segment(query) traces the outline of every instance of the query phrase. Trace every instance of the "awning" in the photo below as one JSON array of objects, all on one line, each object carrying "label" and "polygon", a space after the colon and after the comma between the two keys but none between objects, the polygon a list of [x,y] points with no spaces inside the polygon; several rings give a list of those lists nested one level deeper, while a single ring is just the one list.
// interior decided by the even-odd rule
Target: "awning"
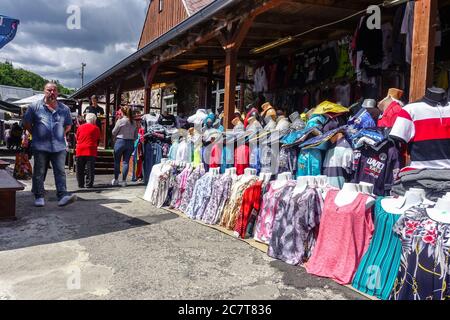
[{"label": "awning", "polygon": [[0,109],[5,111],[17,114],[20,114],[21,110],[21,108],[20,107],[10,103],[0,100]]}]

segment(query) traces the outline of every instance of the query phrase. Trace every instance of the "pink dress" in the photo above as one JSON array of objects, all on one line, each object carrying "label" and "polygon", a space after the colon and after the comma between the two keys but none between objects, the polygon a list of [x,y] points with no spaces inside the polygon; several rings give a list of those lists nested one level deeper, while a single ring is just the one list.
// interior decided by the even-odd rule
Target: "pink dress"
[{"label": "pink dress", "polygon": [[308,273],[323,277],[331,278],[340,284],[347,284],[351,283],[361,260],[368,248],[374,231],[371,209],[366,209],[366,204],[368,196],[360,193],[352,203],[340,207],[336,205],[335,200],[339,192],[335,190],[330,190],[326,196],[323,213],[320,223],[319,233],[316,245],[311,257],[305,266]]}]

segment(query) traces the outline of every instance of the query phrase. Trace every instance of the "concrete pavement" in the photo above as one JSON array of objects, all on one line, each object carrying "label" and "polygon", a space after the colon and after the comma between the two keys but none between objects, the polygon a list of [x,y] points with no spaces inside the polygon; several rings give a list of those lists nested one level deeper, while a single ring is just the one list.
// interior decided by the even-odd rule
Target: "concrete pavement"
[{"label": "concrete pavement", "polygon": [[47,195],[47,205],[43,208],[34,208],[30,181],[25,182],[28,188],[17,196],[17,222],[0,222],[0,299],[251,299],[263,300],[282,299],[365,299],[361,295],[332,281],[308,275],[302,268],[290,266],[280,261],[273,260],[264,253],[237,239],[164,210],[155,208],[141,199],[145,190],[145,186],[134,186],[111,188],[106,186],[112,177],[97,177],[96,183],[105,185],[91,190],[77,190],[75,176],[68,175],[69,190],[74,190],[80,199],[74,204],[62,209],[57,207],[53,177],[50,170],[46,183]]}]

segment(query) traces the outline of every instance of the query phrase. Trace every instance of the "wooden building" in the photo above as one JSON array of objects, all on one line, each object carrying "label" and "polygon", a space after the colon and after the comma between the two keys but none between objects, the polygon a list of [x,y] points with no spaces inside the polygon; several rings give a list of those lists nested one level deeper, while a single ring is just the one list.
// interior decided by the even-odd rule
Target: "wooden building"
[{"label": "wooden building", "polygon": [[[249,64],[262,59],[268,59],[303,48],[307,49],[325,42],[338,39],[344,35],[353,33],[361,14],[371,5],[380,5],[380,1],[368,0],[232,0],[198,1],[152,0],[150,5],[137,52],[131,55],[86,85],[74,94],[74,98],[85,98],[92,94],[106,94],[108,110],[111,103],[110,95],[115,95],[116,107],[120,102],[121,92],[144,88],[146,93],[144,99],[145,109],[149,110],[151,89],[153,85],[195,77],[206,79],[206,100],[211,101],[213,79],[224,81],[224,102],[225,126],[230,128],[230,121],[236,105],[236,88],[239,83],[246,84],[252,83],[252,79],[246,78],[244,73],[239,74],[239,64]],[[436,31],[436,13],[438,6],[449,5],[449,0],[417,0],[414,21],[414,26],[410,99],[415,100],[423,95],[427,86],[431,86],[433,79],[434,48],[433,44]],[[405,1],[400,0],[384,1],[383,6],[389,13],[389,8]]]}]

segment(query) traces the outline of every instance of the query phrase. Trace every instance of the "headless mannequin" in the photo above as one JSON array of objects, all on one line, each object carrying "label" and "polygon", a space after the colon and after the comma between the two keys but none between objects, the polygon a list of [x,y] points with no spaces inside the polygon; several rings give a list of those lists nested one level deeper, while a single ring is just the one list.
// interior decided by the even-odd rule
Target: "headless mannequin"
[{"label": "headless mannequin", "polygon": [[321,188],[323,189],[327,187],[328,183],[328,177],[326,175],[323,175],[315,177],[315,179],[317,187]]},{"label": "headless mannequin", "polygon": [[297,182],[296,186],[293,191],[293,196],[303,192],[307,189],[309,182],[308,176],[301,176],[297,178]]},{"label": "headless mannequin", "polygon": [[281,131],[289,129],[290,125],[289,121],[288,120],[284,115],[280,115],[277,119],[276,131],[277,130]]},{"label": "headless mannequin", "polygon": [[268,131],[275,130],[277,124],[274,119],[273,116],[266,116],[264,119],[264,120],[266,124],[264,128],[264,130]]},{"label": "headless mannequin", "polygon": [[[360,193],[358,187],[358,185],[353,183],[345,183],[343,186],[342,190],[338,193],[335,200],[335,204],[340,207],[351,204],[353,202],[354,202],[357,197]],[[367,200],[366,205],[366,209],[370,208],[374,205],[375,201],[376,200],[371,197],[370,196]]]},{"label": "headless mannequin", "polygon": [[251,117],[248,122],[249,124],[247,128],[247,131],[252,131],[257,132],[262,130],[263,128],[261,124],[256,118],[257,117]]},{"label": "headless mannequin", "polygon": [[374,185],[369,183],[364,182],[360,182],[359,185],[360,192],[370,195],[372,195],[374,190]]},{"label": "headless mannequin", "polygon": [[209,172],[210,172],[211,175],[215,176],[219,176],[220,174],[220,168],[211,168]]},{"label": "headless mannequin", "polygon": [[261,181],[263,181],[264,184],[268,183],[270,181],[272,174],[270,173],[261,173],[259,177],[260,182]]},{"label": "headless mannequin", "polygon": [[417,206],[423,203],[425,199],[425,191],[420,189],[409,189],[405,194],[405,196],[397,198],[386,198],[381,201],[381,204],[384,210],[390,213],[395,214],[404,214],[408,210],[413,207]]},{"label": "headless mannequin", "polygon": [[287,173],[282,173],[277,176],[277,180],[273,182],[273,187],[276,189],[280,188],[287,184],[291,179],[292,181],[292,174],[289,172],[285,172]]},{"label": "headless mannequin", "polygon": [[245,183],[249,181],[253,178],[257,177],[257,170],[255,169],[250,168],[246,168],[242,177],[242,181]]},{"label": "headless mannequin", "polygon": [[231,167],[233,168],[229,168],[225,170],[225,175],[230,176],[233,178],[236,178],[237,176],[237,172],[235,167]]},{"label": "headless mannequin", "polygon": [[434,207],[434,208],[427,209],[427,213],[430,218],[438,222],[447,223],[445,224],[450,224],[450,199],[449,199],[445,197],[440,199],[439,199]]},{"label": "headless mannequin", "polygon": [[447,94],[445,90],[441,88],[432,87],[427,89],[424,97],[422,101],[430,105],[435,107],[440,106],[445,106],[448,104],[447,99]]}]

